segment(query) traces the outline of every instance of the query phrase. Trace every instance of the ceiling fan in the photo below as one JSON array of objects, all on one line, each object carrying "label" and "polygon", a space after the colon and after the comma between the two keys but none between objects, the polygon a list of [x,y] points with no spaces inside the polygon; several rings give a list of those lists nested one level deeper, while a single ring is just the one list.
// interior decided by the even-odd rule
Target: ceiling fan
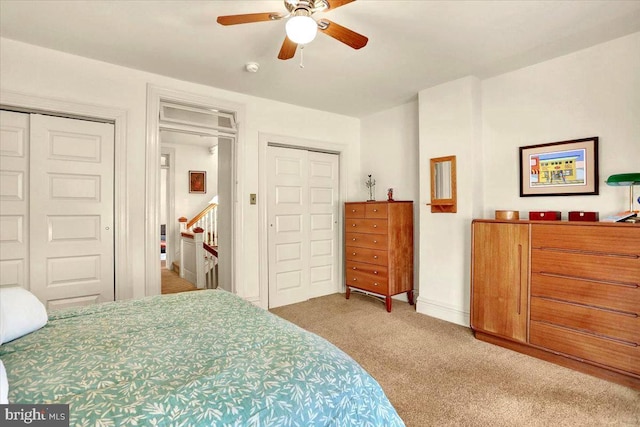
[{"label": "ceiling fan", "polygon": [[322,12],[335,9],[356,0],[283,0],[288,13],[271,12],[221,16],[216,19],[218,23],[224,25],[232,25],[266,21],[287,20],[286,27],[286,35],[278,56],[282,60],[293,59],[298,45],[304,45],[314,40],[317,30],[355,49],[360,49],[367,44],[368,38],[345,27],[323,18],[316,21],[312,16],[317,12]]}]

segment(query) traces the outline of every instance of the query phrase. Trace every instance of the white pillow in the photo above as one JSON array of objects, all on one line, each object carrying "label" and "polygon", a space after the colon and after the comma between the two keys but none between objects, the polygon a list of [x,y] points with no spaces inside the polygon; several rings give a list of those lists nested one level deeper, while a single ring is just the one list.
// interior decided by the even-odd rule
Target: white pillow
[{"label": "white pillow", "polygon": [[8,404],[8,381],[4,365],[0,359],[0,404]]},{"label": "white pillow", "polygon": [[46,309],[37,297],[30,292],[20,287],[0,287],[0,344],[16,339],[43,327],[47,322],[48,318]]}]

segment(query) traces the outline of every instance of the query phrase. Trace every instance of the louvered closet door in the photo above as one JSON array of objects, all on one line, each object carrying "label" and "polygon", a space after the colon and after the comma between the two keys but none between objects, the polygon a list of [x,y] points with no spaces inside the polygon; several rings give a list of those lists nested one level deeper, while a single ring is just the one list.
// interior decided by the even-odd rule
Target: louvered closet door
[{"label": "louvered closet door", "polygon": [[337,292],[339,288],[338,277],[338,235],[337,222],[339,210],[338,201],[338,155],[310,152],[303,150],[268,146],[267,154],[268,170],[268,223],[269,293],[269,307],[273,308],[306,300],[310,298]]},{"label": "louvered closet door", "polygon": [[114,126],[110,124],[31,114],[30,151],[30,274],[31,290],[52,310],[64,307],[83,305],[114,300],[114,204],[113,200],[114,160]]}]

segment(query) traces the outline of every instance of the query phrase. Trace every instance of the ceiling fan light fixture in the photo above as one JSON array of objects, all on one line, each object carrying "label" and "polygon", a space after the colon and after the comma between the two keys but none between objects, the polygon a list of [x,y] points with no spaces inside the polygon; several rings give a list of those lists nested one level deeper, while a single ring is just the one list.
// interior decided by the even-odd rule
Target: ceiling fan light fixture
[{"label": "ceiling fan light fixture", "polygon": [[314,40],[316,36],[318,28],[315,20],[309,16],[299,15],[301,16],[294,16],[288,19],[285,28],[287,36],[293,43],[304,45]]}]

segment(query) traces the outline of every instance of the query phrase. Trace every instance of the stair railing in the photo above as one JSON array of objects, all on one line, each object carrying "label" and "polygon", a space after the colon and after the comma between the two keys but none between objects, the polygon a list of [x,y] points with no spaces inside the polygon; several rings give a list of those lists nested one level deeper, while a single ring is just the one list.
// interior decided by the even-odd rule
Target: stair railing
[{"label": "stair railing", "polygon": [[217,288],[217,264],[218,260],[217,243],[217,204],[210,204],[190,221],[183,217],[179,218],[181,236],[180,241],[180,276],[194,284],[199,288]]}]

